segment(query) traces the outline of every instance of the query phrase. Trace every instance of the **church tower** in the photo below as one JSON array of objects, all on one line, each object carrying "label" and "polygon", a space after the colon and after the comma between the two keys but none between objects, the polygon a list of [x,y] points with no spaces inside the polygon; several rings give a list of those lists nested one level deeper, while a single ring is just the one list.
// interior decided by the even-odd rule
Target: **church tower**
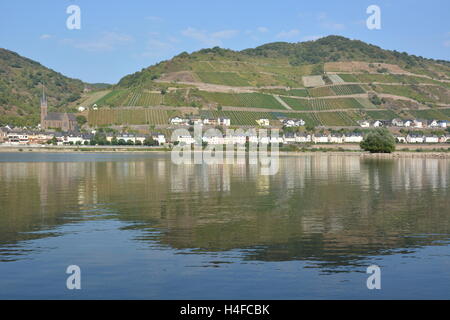
[{"label": "church tower", "polygon": [[45,88],[43,84],[42,87],[42,95],[40,104],[41,118],[41,128],[44,128],[45,130],[45,120],[47,116],[48,110],[48,106],[47,99],[45,93]]}]

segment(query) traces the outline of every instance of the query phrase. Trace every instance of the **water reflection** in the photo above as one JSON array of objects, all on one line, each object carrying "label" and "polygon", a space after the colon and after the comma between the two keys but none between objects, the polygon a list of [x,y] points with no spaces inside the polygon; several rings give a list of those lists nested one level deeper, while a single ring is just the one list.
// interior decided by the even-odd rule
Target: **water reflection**
[{"label": "water reflection", "polygon": [[242,261],[281,261],[304,260],[327,271],[344,271],[359,265],[368,255],[384,255],[428,245],[446,245],[450,232],[449,189],[450,161],[437,159],[398,159],[394,160],[362,159],[357,156],[308,155],[297,157],[282,157],[278,175],[269,177],[259,175],[259,167],[251,165],[173,165],[168,155],[135,155],[131,156],[107,155],[96,156],[70,155],[28,155],[27,162],[14,162],[22,159],[23,155],[0,155],[0,261],[13,261],[28,258],[31,249],[26,242],[36,239],[61,236],[61,227],[68,224],[102,220],[117,220],[127,224],[127,229],[137,231],[134,241],[152,246],[157,244],[179,252],[195,254],[239,250],[238,259]]}]

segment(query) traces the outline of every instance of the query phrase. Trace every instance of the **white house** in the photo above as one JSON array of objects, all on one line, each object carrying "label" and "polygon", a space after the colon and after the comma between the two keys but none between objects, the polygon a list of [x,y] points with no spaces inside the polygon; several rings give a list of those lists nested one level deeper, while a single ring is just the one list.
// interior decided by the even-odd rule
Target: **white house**
[{"label": "white house", "polygon": [[160,146],[165,145],[166,143],[166,139],[164,134],[162,134],[156,133],[158,134],[153,134],[152,137],[153,140],[157,141]]},{"label": "white house", "polygon": [[353,134],[347,135],[345,135],[344,140],[345,143],[361,143],[363,140],[363,136],[362,134],[354,133]]},{"label": "white house", "polygon": [[225,143],[228,144],[235,144],[244,145],[247,141],[247,135],[240,133],[242,134],[233,133],[235,134],[228,135],[226,136]]},{"label": "white house", "polygon": [[413,120],[405,120],[404,123],[404,127],[411,127],[413,124]]},{"label": "white house", "polygon": [[284,142],[284,138],[282,137],[270,137],[270,143],[273,144],[283,144]]},{"label": "white house", "polygon": [[435,128],[439,127],[438,120],[434,120],[430,121],[430,122],[428,126],[431,128]]},{"label": "white house", "polygon": [[84,143],[86,140],[81,136],[64,136],[62,140],[63,140],[63,144],[71,144],[76,145],[77,143],[80,144],[84,144]]},{"label": "white house", "polygon": [[438,121],[438,126],[445,129],[448,127],[448,121],[444,120],[440,121]]},{"label": "white house", "polygon": [[320,134],[316,134],[314,135],[313,136],[312,141],[317,144],[320,143],[329,143],[329,139],[327,135]]},{"label": "white house", "polygon": [[262,144],[269,144],[271,142],[271,138],[268,136],[263,136],[259,137],[259,143]]},{"label": "white house", "polygon": [[405,122],[401,119],[395,118],[397,119],[393,119],[391,123],[393,125],[391,126],[399,127],[403,127],[405,126]]},{"label": "white house", "polygon": [[331,134],[329,137],[329,141],[330,143],[341,144],[344,142],[344,135],[340,134]]},{"label": "white house", "polygon": [[170,119],[170,124],[175,125],[184,125],[189,123],[189,120],[178,117],[175,117]]},{"label": "white house", "polygon": [[427,136],[426,135],[425,140],[424,142],[427,143],[439,143],[439,137],[437,136]]},{"label": "white house", "polygon": [[24,145],[29,143],[29,138],[27,134],[17,133],[9,133],[7,137],[8,142],[13,145]]},{"label": "white house", "polygon": [[203,125],[203,121],[201,117],[191,117],[190,119],[190,123],[193,125],[198,125],[202,126]]},{"label": "white house", "polygon": [[383,122],[379,120],[377,120],[373,123],[373,127],[378,128],[383,126]]},{"label": "white house", "polygon": [[139,141],[142,145],[146,139],[146,137],[144,136],[142,136],[126,135],[116,136],[117,141],[118,141],[122,140],[126,142],[126,143],[131,142],[135,144]]},{"label": "white house", "polygon": [[305,121],[301,119],[300,120],[294,119],[286,119],[281,121],[283,125],[284,126],[289,128],[294,127],[301,127],[306,125]]},{"label": "white house", "polygon": [[227,118],[218,118],[217,122],[220,126],[224,126],[228,127],[231,126],[231,119]]},{"label": "white house", "polygon": [[184,145],[190,145],[195,143],[195,139],[190,135],[181,135],[183,136],[178,136],[176,140],[179,144]]},{"label": "white house", "polygon": [[359,127],[368,128],[370,127],[370,122],[366,120],[361,120],[363,121],[358,121],[358,124],[361,126]]},{"label": "white house", "polygon": [[87,109],[85,107],[81,106],[79,106],[78,109],[79,112],[83,112]]},{"label": "white house", "polygon": [[296,140],[296,134],[292,133],[293,132],[289,132],[284,135],[284,141],[286,144],[290,144],[298,142]]},{"label": "white house", "polygon": [[423,120],[419,120],[417,119],[413,121],[413,124],[415,128],[423,128],[426,124],[427,123]]},{"label": "white house", "polygon": [[407,141],[406,137],[402,136],[397,136],[395,137],[397,142],[400,143],[407,143]]},{"label": "white house", "polygon": [[312,142],[312,136],[308,134],[297,134],[296,137],[296,142],[299,143],[308,143]]},{"label": "white house", "polygon": [[207,119],[203,119],[203,123],[204,125],[208,125],[213,126],[218,124],[218,119],[212,118],[205,118]]},{"label": "white house", "polygon": [[258,125],[263,127],[266,126],[266,127],[270,126],[270,122],[269,119],[258,119],[260,120],[256,120],[256,121]]},{"label": "white house", "polygon": [[202,138],[202,141],[207,143],[210,145],[224,145],[226,141],[226,139],[222,136],[211,135],[209,136],[207,135]]},{"label": "white house", "polygon": [[406,139],[407,143],[413,144],[416,143],[424,143],[425,139],[424,136],[420,135],[415,135],[411,134],[409,135],[408,135]]}]

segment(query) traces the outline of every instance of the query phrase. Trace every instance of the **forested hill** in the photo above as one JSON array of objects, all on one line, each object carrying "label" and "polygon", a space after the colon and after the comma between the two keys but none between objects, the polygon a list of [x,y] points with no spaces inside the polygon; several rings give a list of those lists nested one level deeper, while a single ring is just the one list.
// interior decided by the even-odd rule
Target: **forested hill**
[{"label": "forested hill", "polygon": [[20,125],[25,125],[36,124],[39,117],[39,105],[42,89],[41,84],[45,84],[50,109],[61,109],[80,98],[84,90],[88,85],[79,80],[66,77],[61,74],[43,66],[39,63],[30,59],[23,57],[16,53],[5,49],[0,49],[0,124],[5,123]]}]

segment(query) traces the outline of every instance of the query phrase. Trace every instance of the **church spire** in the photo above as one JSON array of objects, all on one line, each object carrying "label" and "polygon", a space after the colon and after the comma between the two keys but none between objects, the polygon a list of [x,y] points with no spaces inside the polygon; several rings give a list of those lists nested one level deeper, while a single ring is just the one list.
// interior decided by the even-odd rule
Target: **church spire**
[{"label": "church spire", "polygon": [[41,106],[47,106],[47,100],[45,92],[45,86],[46,85],[42,84],[42,93],[41,102]]},{"label": "church spire", "polygon": [[47,128],[46,124],[46,120],[45,122],[48,112],[48,108],[47,99],[45,93],[45,87],[43,83],[42,85],[42,93],[40,107],[41,114],[40,115],[41,124],[41,128],[45,129]]}]

